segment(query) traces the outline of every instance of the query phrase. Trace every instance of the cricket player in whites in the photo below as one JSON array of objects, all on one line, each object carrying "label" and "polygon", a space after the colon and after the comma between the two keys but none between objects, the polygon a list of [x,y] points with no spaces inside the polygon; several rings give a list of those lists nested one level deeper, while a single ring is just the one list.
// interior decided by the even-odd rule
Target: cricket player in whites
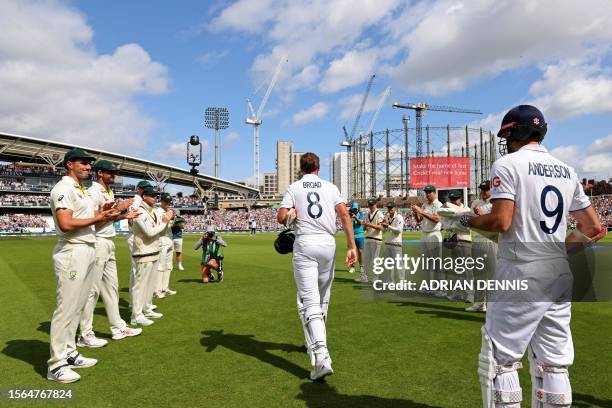
[{"label": "cricket player in whites", "polygon": [[143,329],[128,327],[127,323],[120,317],[119,306],[118,281],[114,242],[115,232],[114,222],[123,219],[131,219],[139,215],[137,210],[128,211],[128,207],[132,204],[132,199],[116,202],[110,186],[114,182],[116,169],[110,161],[100,160],[93,165],[93,170],[97,178],[88,190],[89,195],[93,201],[95,207],[99,208],[108,204],[115,204],[115,208],[123,213],[107,223],[96,224],[95,229],[96,238],[95,253],[95,273],[92,287],[80,321],[80,336],[77,342],[77,347],[88,347],[95,348],[105,346],[109,341],[97,338],[93,330],[93,320],[94,310],[100,295],[102,298],[110,326],[113,341],[139,335]]},{"label": "cricket player in whites", "polygon": [[370,276],[374,280],[373,268],[374,259],[379,257],[382,241],[382,232],[383,228],[381,224],[384,219],[384,215],[377,205],[378,200],[375,198],[370,198],[368,202],[369,211],[366,215],[366,220],[362,223],[365,228],[365,247],[363,255],[363,259],[365,266],[365,270],[360,274],[359,282],[367,283]]},{"label": "cricket player in whites", "polygon": [[81,376],[72,369],[91,367],[97,363],[96,359],[83,357],[77,350],[75,342],[76,334],[83,309],[87,301],[95,273],[95,250],[96,238],[94,225],[111,221],[120,211],[106,207],[96,209],[82,182],[90,177],[91,163],[96,159],[80,148],[73,148],[65,154],[63,163],[67,174],[55,185],[50,194],[50,206],[57,230],[58,240],[52,255],[57,284],[56,293],[56,307],[51,320],[50,331],[50,358],[48,362],[47,379],[61,383],[71,383],[79,380]]},{"label": "cricket player in whites", "polygon": [[[396,210],[394,201],[389,201],[387,204],[388,213],[384,220],[381,224],[387,233],[384,243],[384,257],[396,259],[399,255],[400,259],[403,255],[403,241],[402,237],[404,225],[404,218]],[[405,277],[403,268],[399,267],[396,262],[391,269],[387,270],[386,282],[395,282],[396,276],[401,282]]]},{"label": "cricket player in whites", "polygon": [[319,156],[309,152],[302,155],[300,161],[301,179],[290,185],[283,199],[277,217],[278,223],[286,225],[290,210],[295,213],[295,240],[293,250],[293,270],[297,288],[297,301],[298,311],[303,325],[308,352],[313,366],[310,375],[311,380],[320,379],[333,373],[328,347],[325,327],[332,283],[334,275],[336,221],[336,214],[340,217],[346,237],[348,249],[346,259],[346,264],[352,264],[356,258],[356,250],[351,221],[343,199],[336,186],[319,178]]},{"label": "cricket player in whites", "polygon": [[[423,253],[426,258],[441,259],[442,255],[441,217],[437,214],[438,210],[442,208],[442,203],[437,199],[436,190],[436,186],[429,185],[424,188],[426,198],[426,202],[421,205],[411,205],[416,220],[421,226],[421,246]],[[440,270],[436,271],[433,267],[427,270],[427,280],[445,279]],[[438,296],[445,297],[446,293],[442,291],[438,291]]]},{"label": "cricket player in whites", "polygon": [[[568,264],[565,243],[573,242],[590,243],[602,238],[607,232],[600,222],[573,169],[553,156],[540,144],[547,132],[547,125],[541,112],[531,105],[520,105],[512,109],[504,116],[499,133],[501,158],[494,162],[491,171],[491,213],[479,216],[462,215],[461,223],[486,231],[499,232],[496,280],[532,278],[528,281],[540,283],[536,289],[554,295],[521,302],[509,300],[498,302],[491,296],[482,333],[482,347],[479,357],[479,371],[484,407],[519,408],[522,396],[517,369],[522,367],[520,360],[527,350],[532,384],[531,407],[570,407],[572,403],[572,392],[567,368],[573,363],[574,353],[570,329],[571,303],[568,296],[557,289],[564,282],[568,284],[563,290],[571,289],[572,276]],[[567,236],[567,215],[569,211],[577,221],[577,231]]]},{"label": "cricket player in whites", "polygon": [[[477,268],[473,268],[473,277],[477,280],[481,280],[492,279],[494,276],[497,253],[497,243],[475,230],[473,232],[472,255],[473,259],[484,258],[485,269],[481,271]],[[470,206],[472,211],[477,215],[483,215],[491,212],[492,206],[490,199],[490,181],[486,180],[479,184],[480,195],[480,199],[473,200]],[[474,304],[466,308],[466,311],[475,312],[486,312],[486,290],[474,289]]]},{"label": "cricket player in whites", "polygon": [[161,218],[153,209],[159,194],[153,187],[149,186],[143,189],[142,202],[139,207],[141,214],[133,220],[133,246],[132,257],[136,266],[136,272],[134,276],[134,283],[132,289],[131,303],[132,311],[131,324],[146,326],[153,324],[152,318],[161,318],[163,314],[155,312],[151,307],[152,299],[158,272],[157,267],[161,250],[160,239],[160,234],[175,215],[172,210],[167,210]]},{"label": "cricket player in whites", "polygon": [[[160,245],[161,243],[160,255],[155,292],[155,296],[158,298],[163,298],[171,295],[175,295],[177,292],[169,288],[170,275],[173,268],[173,235],[172,231],[173,223],[175,216],[166,226],[166,227],[160,234]],[[155,209],[159,218],[163,217],[166,212],[170,210],[170,206],[172,203],[172,197],[169,193],[165,192],[161,194],[160,200],[161,202],[160,207]]]}]

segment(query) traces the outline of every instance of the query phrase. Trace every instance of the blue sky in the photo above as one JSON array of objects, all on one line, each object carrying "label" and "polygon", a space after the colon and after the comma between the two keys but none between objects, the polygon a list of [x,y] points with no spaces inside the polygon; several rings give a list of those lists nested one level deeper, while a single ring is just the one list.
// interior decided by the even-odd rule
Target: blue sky
[{"label": "blue sky", "polygon": [[[124,2],[102,1],[5,1],[0,4],[0,78],[0,130],[81,144],[184,166],[183,145],[191,134],[198,134],[208,147],[207,162],[201,171],[212,172],[212,132],[203,127],[203,112],[207,106],[224,106],[230,109],[230,128],[222,132],[220,176],[239,181],[252,175],[252,127],[245,125],[246,99],[261,82],[270,75],[283,54],[289,58],[266,109],[261,130],[261,172],[274,170],[275,140],[293,140],[297,151],[313,151],[325,158],[339,147],[344,122],[352,123],[351,116],[372,72],[377,75],[361,124],[365,130],[382,90],[389,84],[393,89],[374,128],[401,127],[402,112],[390,109],[392,101],[438,104],[480,109],[485,115],[479,116],[430,112],[423,123],[432,125],[479,126],[495,131],[504,112],[518,103],[534,103],[543,110],[550,127],[544,144],[576,168],[582,176],[612,177],[612,73],[610,69],[612,36],[612,2],[606,1],[567,2],[562,8],[554,1],[437,0],[424,2],[389,0],[320,0],[304,1],[240,0],[236,1]],[[257,106],[263,92],[255,100]]]}]

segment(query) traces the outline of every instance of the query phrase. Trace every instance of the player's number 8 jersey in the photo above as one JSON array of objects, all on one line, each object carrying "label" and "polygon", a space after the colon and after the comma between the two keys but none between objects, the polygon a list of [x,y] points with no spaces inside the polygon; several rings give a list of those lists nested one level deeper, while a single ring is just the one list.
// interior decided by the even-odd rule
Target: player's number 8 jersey
[{"label": "player's number 8 jersey", "polygon": [[508,199],[516,202],[511,227],[499,237],[499,257],[523,260],[538,260],[551,258],[566,257],[564,243],[567,232],[567,218],[569,212],[581,210],[591,205],[583,190],[574,169],[550,155],[543,146],[531,144],[523,147],[517,152],[500,158],[493,164],[491,172],[491,199]]},{"label": "player's number 8 jersey", "polygon": [[346,202],[342,198],[336,186],[324,180],[313,174],[308,174],[303,176],[300,180],[290,185],[281,203],[281,208],[296,208],[296,236],[304,235],[327,234],[335,235],[336,231],[336,218],[335,205]]}]

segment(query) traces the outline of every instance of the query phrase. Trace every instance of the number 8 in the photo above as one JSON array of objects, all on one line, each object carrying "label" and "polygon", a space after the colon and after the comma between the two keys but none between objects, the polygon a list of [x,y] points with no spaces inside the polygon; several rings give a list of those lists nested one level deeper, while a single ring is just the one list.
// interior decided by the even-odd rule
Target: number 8
[{"label": "number 8", "polygon": [[[556,217],[555,221],[552,227],[548,227],[546,221],[540,221],[540,228],[547,234],[554,234],[557,230],[563,216],[563,198],[560,191],[554,186],[548,185],[542,191],[540,200],[541,206],[543,212],[546,217]],[[547,208],[546,203],[546,198],[549,192],[553,192],[557,197],[557,207],[552,210],[552,211]]]},{"label": "number 8", "polygon": [[[319,203],[320,197],[318,193],[316,192],[309,192],[307,195],[307,200],[309,204],[307,210],[308,214],[311,218],[315,219],[319,218],[322,214],[323,210],[321,205]],[[315,215],[312,210],[313,206],[318,208],[317,214]],[[313,195],[316,199],[314,200],[310,199]]]}]

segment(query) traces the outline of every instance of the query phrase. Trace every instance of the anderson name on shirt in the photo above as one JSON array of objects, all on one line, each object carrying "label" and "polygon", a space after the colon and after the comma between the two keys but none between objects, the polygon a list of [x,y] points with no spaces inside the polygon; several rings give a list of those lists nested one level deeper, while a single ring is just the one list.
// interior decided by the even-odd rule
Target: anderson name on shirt
[{"label": "anderson name on shirt", "polygon": [[541,163],[529,162],[529,166],[528,175],[533,175],[554,178],[558,178],[571,179],[571,172],[569,168],[565,166],[559,165],[543,164]]}]

